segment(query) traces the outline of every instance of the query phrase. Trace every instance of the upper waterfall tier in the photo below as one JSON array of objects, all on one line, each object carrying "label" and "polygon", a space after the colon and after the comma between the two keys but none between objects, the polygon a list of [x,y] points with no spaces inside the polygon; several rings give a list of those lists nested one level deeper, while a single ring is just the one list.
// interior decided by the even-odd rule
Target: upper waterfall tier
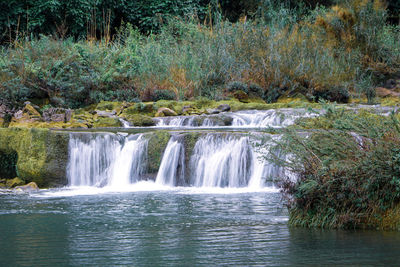
[{"label": "upper waterfall tier", "polygon": [[226,112],[214,115],[200,115],[184,116],[166,117],[156,118],[157,122],[157,127],[201,127],[205,128],[216,127],[233,127],[254,128],[269,127],[278,128],[287,126],[293,124],[296,119],[303,117],[313,117],[317,116],[317,113],[308,111],[304,109],[282,109],[276,110],[270,109],[272,110],[251,110],[235,112]]}]

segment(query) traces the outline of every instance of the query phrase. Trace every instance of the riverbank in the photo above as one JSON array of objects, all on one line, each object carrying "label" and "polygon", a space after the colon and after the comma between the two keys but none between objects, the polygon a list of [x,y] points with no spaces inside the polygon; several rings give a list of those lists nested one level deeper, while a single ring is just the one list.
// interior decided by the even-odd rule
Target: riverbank
[{"label": "riverbank", "polygon": [[[365,110],[351,111],[332,105],[327,105],[323,116],[312,118],[301,119],[290,129],[286,129],[282,139],[277,144],[276,150],[291,156],[281,161],[276,155],[271,155],[280,165],[289,169],[296,179],[288,177],[281,182],[282,188],[288,204],[290,217],[289,224],[294,226],[351,229],[356,228],[371,229],[400,230],[400,211],[399,207],[400,199],[400,166],[399,157],[400,129],[399,114],[394,112],[386,116],[371,113]],[[313,131],[307,135],[297,134],[299,129]]]}]

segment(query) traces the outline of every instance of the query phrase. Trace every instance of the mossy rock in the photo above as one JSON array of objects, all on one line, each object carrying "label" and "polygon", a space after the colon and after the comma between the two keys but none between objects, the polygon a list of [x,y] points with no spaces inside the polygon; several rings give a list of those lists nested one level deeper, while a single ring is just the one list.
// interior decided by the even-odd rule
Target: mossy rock
[{"label": "mossy rock", "polygon": [[48,129],[8,128],[0,128],[0,151],[7,153],[12,153],[16,152],[18,156],[17,165],[17,173],[19,178],[28,182],[34,181],[41,187],[65,185],[67,183],[66,174],[66,167],[68,160],[68,154],[69,134],[66,132],[56,132]]},{"label": "mossy rock", "polygon": [[137,114],[130,115],[124,114],[120,116],[122,118],[129,122],[130,125],[132,126],[143,127],[152,126],[156,125],[156,123],[151,117],[143,115]]},{"label": "mossy rock", "polygon": [[98,117],[97,120],[94,121],[93,126],[94,128],[109,127],[121,127],[122,125],[121,121],[116,117]]},{"label": "mossy rock", "polygon": [[148,171],[150,174],[157,174],[158,171],[160,166],[163,154],[171,136],[171,134],[167,131],[157,131],[150,133],[146,134],[146,135],[148,139]]},{"label": "mossy rock", "polygon": [[40,121],[32,122],[12,122],[9,124],[9,128],[38,128],[57,129],[61,129],[82,128],[88,128],[88,125],[82,121],[82,122],[76,120],[72,120],[66,123],[62,122],[38,122]]},{"label": "mossy rock", "polygon": [[243,103],[248,103],[250,102],[249,97],[245,92],[241,90],[238,90],[234,92],[233,95],[236,99]]},{"label": "mossy rock", "polygon": [[6,182],[6,187],[9,188],[15,188],[13,187],[24,185],[25,183],[24,181],[17,177],[13,179],[8,179]]},{"label": "mossy rock", "polygon": [[136,103],[129,107],[125,109],[124,109],[122,114],[132,115],[137,114],[142,114],[151,115],[151,116],[155,113],[154,104],[153,102],[139,102],[141,103]]},{"label": "mossy rock", "polygon": [[178,115],[174,110],[164,107],[162,107],[158,109],[156,115],[155,113],[155,117],[173,116],[178,116]]},{"label": "mossy rock", "polygon": [[101,102],[97,104],[96,108],[97,110],[108,111],[116,111],[121,109],[121,107],[125,104],[122,102],[117,102],[105,101],[101,101]]}]

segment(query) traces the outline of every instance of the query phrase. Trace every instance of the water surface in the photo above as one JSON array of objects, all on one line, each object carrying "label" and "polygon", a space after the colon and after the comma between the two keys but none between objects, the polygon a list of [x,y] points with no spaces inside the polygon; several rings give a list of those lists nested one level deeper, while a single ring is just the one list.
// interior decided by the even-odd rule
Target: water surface
[{"label": "water surface", "polygon": [[363,266],[390,265],[395,266],[400,264],[400,234],[396,232],[358,231],[329,231],[292,228],[287,227],[287,213],[282,204],[279,192],[272,188],[266,188],[252,193],[246,189],[219,189],[209,190],[189,188],[159,188],[148,192],[148,185],[133,187],[122,192],[98,188],[82,188],[75,190],[43,190],[38,194],[24,195],[0,194],[0,252],[1,266],[79,266],[83,265],[100,266],[128,265],[133,266],[291,266],[352,265]]}]

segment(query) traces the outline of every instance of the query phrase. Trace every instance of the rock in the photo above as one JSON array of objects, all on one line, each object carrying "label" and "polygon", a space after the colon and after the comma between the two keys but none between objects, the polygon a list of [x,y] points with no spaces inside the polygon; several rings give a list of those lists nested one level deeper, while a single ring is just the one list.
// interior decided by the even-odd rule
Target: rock
[{"label": "rock", "polygon": [[71,109],[67,109],[65,112],[65,122],[67,122],[71,121],[72,115],[72,111]]},{"label": "rock", "polygon": [[39,189],[39,188],[35,182],[31,182],[25,185],[21,186],[19,186],[15,187],[15,190],[18,190],[19,189],[25,192],[27,192],[38,191]]},{"label": "rock", "polygon": [[125,114],[120,117],[129,122],[130,126],[143,127],[151,126],[155,126],[156,124],[156,123],[151,117],[143,115],[138,114],[134,114],[130,115]]},{"label": "rock", "polygon": [[24,123],[30,123],[35,122],[42,121],[42,117],[40,113],[31,105],[30,106],[29,102],[25,102],[27,103],[23,109],[16,112],[13,117],[12,120],[12,122]]},{"label": "rock", "polygon": [[231,110],[231,109],[230,105],[226,104],[222,104],[218,106],[217,109],[221,112],[227,112]]},{"label": "rock", "polygon": [[207,109],[207,113],[210,114],[219,114],[221,111],[218,109]]},{"label": "rock", "polygon": [[244,91],[238,90],[234,92],[233,95],[236,99],[240,101],[240,102],[247,103],[249,102],[249,97]]},{"label": "rock", "polygon": [[156,117],[173,116],[177,116],[178,114],[176,112],[169,108],[164,107],[160,107],[162,108],[159,108],[155,116]]},{"label": "rock", "polygon": [[18,120],[21,119],[23,116],[23,112],[24,111],[20,110],[18,111],[14,114],[13,120],[14,119]]},{"label": "rock", "polygon": [[193,110],[193,107],[190,105],[185,105],[187,106],[183,106],[182,109],[182,114],[189,113]]},{"label": "rock", "polygon": [[96,110],[96,114],[100,117],[115,117],[116,115],[116,111],[107,112],[107,111]]},{"label": "rock", "polygon": [[382,87],[378,87],[374,90],[376,90],[376,95],[379,97],[399,97],[400,95],[400,93],[392,91],[388,89]]},{"label": "rock", "polygon": [[30,117],[41,118],[41,114],[30,104],[26,104],[23,110],[23,113],[26,113],[30,115]]},{"label": "rock", "polygon": [[17,177],[16,178],[7,180],[6,182],[6,186],[9,188],[13,188],[20,185],[24,185],[25,183],[24,181]]},{"label": "rock", "polygon": [[110,117],[102,118],[104,117],[99,117],[98,119],[94,121],[93,126],[93,127],[97,128],[102,127],[120,127],[122,126],[122,122],[120,121],[118,117]]},{"label": "rock", "polygon": [[72,112],[70,109],[58,108],[50,108],[44,111],[43,112],[43,119],[47,122],[68,122],[71,120]]},{"label": "rock", "polygon": [[67,174],[66,174],[68,159],[69,139],[70,137],[68,132],[60,132],[37,128],[33,129],[23,128],[0,128],[0,151],[7,153],[16,152],[18,155],[17,167],[18,173],[18,177],[23,180],[34,181],[39,187],[63,186],[67,184]]},{"label": "rock", "polygon": [[390,89],[394,89],[395,88],[397,83],[396,84],[396,80],[392,79],[390,79],[386,81],[384,85],[384,88]]}]

